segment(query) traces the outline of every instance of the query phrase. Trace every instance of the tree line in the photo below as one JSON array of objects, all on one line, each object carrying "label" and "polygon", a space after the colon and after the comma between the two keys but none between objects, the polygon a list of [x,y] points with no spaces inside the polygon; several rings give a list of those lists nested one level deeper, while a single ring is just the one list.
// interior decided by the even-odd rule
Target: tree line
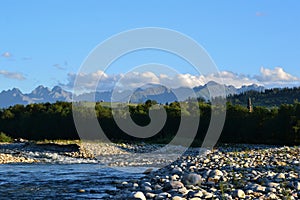
[{"label": "tree line", "polygon": [[[228,102],[226,108],[226,119],[219,143],[244,143],[277,144],[287,144],[289,145],[300,144],[300,103],[296,102],[289,104],[283,104],[278,107],[270,108],[259,106],[254,106],[253,112],[249,112],[246,106],[236,105]],[[66,102],[58,102],[54,103],[44,103],[24,105],[15,105],[4,109],[0,109],[0,131],[14,138],[23,138],[31,140],[58,139],[80,139],[75,126],[72,113],[72,103]],[[133,137],[123,132],[116,123],[113,117],[113,111],[111,107],[101,102],[96,103],[92,108],[95,112],[100,125],[107,137],[115,141],[127,141],[168,143],[176,134],[180,125],[181,116],[185,116],[190,118],[197,117],[200,113],[200,121],[196,137],[194,141],[194,145],[200,145],[205,136],[210,122],[212,105],[208,102],[188,102],[175,102],[165,105],[160,105],[165,108],[167,115],[167,119],[162,129],[156,135],[146,139],[141,139]],[[151,122],[149,115],[149,109],[158,103],[149,100],[142,104],[129,104],[129,112],[130,116],[122,115],[121,108],[117,116],[122,118],[131,117],[137,125],[144,126]],[[83,109],[80,112],[80,117],[87,123],[89,123],[91,116],[87,110]],[[119,109],[114,109],[115,113]]]},{"label": "tree line", "polygon": [[262,92],[254,91],[247,91],[241,94],[229,95],[227,98],[228,101],[235,105],[241,105],[246,106],[247,104],[248,99],[250,96],[252,100],[256,106],[273,107],[278,107],[283,104],[292,104],[295,102],[300,101],[300,87],[296,87],[292,88],[278,88],[266,89],[266,90]]}]

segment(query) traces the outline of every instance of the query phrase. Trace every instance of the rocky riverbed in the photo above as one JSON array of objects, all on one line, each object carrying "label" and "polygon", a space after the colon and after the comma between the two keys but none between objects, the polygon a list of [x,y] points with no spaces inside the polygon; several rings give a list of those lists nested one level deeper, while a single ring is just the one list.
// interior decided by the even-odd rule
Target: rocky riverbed
[{"label": "rocky riverbed", "polygon": [[76,141],[54,142],[35,142],[21,141],[23,142],[7,143],[0,143],[0,164],[11,163],[30,163],[34,162],[57,163],[97,163],[112,167],[150,167],[159,168],[171,163],[179,157],[186,149],[186,148],[179,146],[172,146],[164,149],[164,145],[152,144],[135,144],[117,143],[119,144],[96,142],[82,142]]},{"label": "rocky riverbed", "polygon": [[87,160],[93,160],[94,158],[93,154],[87,151],[80,145],[75,143],[73,144],[46,143],[33,142],[18,142],[14,143],[0,143],[0,164],[13,163],[23,163],[46,162],[62,162],[69,159],[70,161],[78,159]]},{"label": "rocky riverbed", "polygon": [[300,147],[253,145],[225,145],[212,149],[189,148],[181,157],[174,160],[185,148],[178,146],[172,146],[164,149],[162,145],[136,144],[75,143],[74,144],[46,143],[20,142],[18,143],[4,143],[0,144],[0,163],[16,163],[20,162],[31,163],[35,162],[62,163],[96,163],[103,164],[114,167],[133,167],[138,166],[160,168],[159,170],[148,170],[146,175],[138,180],[129,180],[115,183],[117,190],[110,191],[106,199],[135,199],[139,200],[150,199],[172,199],[176,200],[187,199],[300,199]]},{"label": "rocky riverbed", "polygon": [[191,153],[184,156],[168,166],[152,172],[139,180],[128,180],[127,182],[117,183],[116,186],[119,189],[106,198],[108,199],[135,199],[139,200],[150,199],[170,199],[174,200],[187,199],[291,199],[300,199],[300,146],[290,147],[256,146],[254,145],[230,145],[210,150],[206,150],[205,153],[198,155]]}]

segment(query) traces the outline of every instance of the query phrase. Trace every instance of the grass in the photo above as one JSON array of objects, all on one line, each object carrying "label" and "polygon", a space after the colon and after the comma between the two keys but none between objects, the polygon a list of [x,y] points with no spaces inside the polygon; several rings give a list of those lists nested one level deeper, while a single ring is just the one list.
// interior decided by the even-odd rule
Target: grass
[{"label": "grass", "polygon": [[13,140],[14,139],[4,133],[2,131],[0,134],[0,142],[12,142]]}]

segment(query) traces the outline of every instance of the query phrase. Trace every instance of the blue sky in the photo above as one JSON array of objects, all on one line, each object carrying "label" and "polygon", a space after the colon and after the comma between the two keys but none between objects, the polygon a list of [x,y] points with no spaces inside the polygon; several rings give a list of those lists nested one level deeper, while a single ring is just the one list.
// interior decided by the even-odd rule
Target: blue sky
[{"label": "blue sky", "polygon": [[[160,27],[176,30],[191,37],[206,49],[224,76],[226,83],[238,86],[242,83],[256,83],[265,85],[269,87],[276,86],[295,85],[299,84],[300,70],[300,28],[299,24],[300,16],[300,1],[289,1],[183,1],[73,1],[69,0],[63,1],[52,0],[46,1],[12,1],[1,1],[0,14],[0,77],[1,81],[0,90],[10,89],[14,87],[20,88],[24,92],[29,92],[39,85],[51,87],[58,85],[65,86],[66,89],[71,89],[72,82],[82,63],[89,53],[100,43],[111,36],[130,29],[146,27]],[[183,74],[174,80],[181,80],[184,86],[193,81],[193,84],[202,83],[201,77],[195,75],[192,69],[182,60],[172,55],[155,51],[145,51],[120,59],[107,73],[109,82],[132,67],[143,63],[156,62],[170,65]],[[91,74],[85,74],[86,78],[90,80]],[[210,79],[215,80],[213,74]],[[182,79],[189,79],[188,83]]]}]

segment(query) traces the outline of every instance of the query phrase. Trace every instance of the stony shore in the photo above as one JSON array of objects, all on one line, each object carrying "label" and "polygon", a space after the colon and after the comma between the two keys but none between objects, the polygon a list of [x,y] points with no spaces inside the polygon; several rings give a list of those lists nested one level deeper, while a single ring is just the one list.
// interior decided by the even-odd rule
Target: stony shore
[{"label": "stony shore", "polygon": [[189,155],[183,156],[175,162],[159,170],[152,172],[139,180],[128,180],[127,182],[117,183],[116,186],[119,189],[106,198],[108,199],[134,199],[138,200],[153,199],[170,199],[174,200],[187,199],[195,200],[198,199],[289,199],[300,199],[300,147],[277,147],[265,146],[243,145],[238,145],[234,147],[230,146],[217,148],[202,155]]},{"label": "stony shore", "polygon": [[71,144],[48,143],[28,142],[18,142],[14,143],[0,143],[0,164],[13,163],[24,163],[49,162],[54,161],[56,157],[58,161],[61,157],[68,157],[76,159],[76,158],[89,159],[93,159],[93,155],[85,150],[79,145],[75,143]]},{"label": "stony shore", "polygon": [[38,162],[38,161],[34,159],[28,158],[22,156],[6,154],[2,153],[0,153],[0,164],[13,163],[31,163]]},{"label": "stony shore", "polygon": [[39,143],[22,142],[20,143],[0,143],[0,163],[14,163],[23,162],[27,163],[40,162],[63,162],[67,159],[72,159],[67,162],[73,161],[103,163],[109,166],[145,166],[149,167],[162,165],[161,169],[154,171],[148,170],[149,173],[139,180],[129,180],[125,182],[116,183],[117,190],[109,192],[107,199],[135,199],[139,200],[152,199],[171,199],[175,200],[186,199],[292,199],[300,199],[300,146],[289,147],[285,146],[281,147],[260,145],[227,145],[211,149],[190,148],[186,153],[171,164],[167,165],[173,159],[171,155],[181,151],[183,147],[175,147],[162,151],[157,154],[150,154],[149,159],[141,159],[139,155],[145,153],[162,149],[162,145],[134,144],[76,143],[75,144]]}]

